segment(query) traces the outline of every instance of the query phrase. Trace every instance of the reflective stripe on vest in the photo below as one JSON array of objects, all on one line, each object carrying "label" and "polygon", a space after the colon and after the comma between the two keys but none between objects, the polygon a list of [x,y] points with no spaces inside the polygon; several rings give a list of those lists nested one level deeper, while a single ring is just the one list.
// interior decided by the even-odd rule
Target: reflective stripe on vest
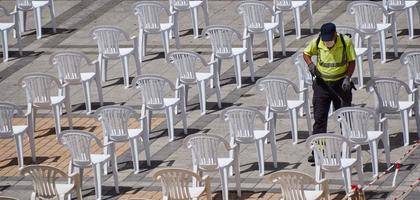
[{"label": "reflective stripe on vest", "polygon": [[343,66],[347,64],[346,46],[346,44],[342,34],[339,35],[343,46],[342,58],[342,62],[340,63],[324,63],[321,59],[320,49],[318,47],[320,40],[320,38],[317,39],[317,44],[316,44],[318,56],[317,57],[317,62],[318,62],[320,66],[325,67],[339,67]]}]

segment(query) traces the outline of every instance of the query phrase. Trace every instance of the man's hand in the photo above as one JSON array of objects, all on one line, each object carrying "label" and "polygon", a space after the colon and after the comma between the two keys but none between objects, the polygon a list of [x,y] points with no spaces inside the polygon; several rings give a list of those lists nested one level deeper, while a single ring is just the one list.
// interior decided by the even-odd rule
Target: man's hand
[{"label": "man's hand", "polygon": [[312,76],[315,77],[316,75],[316,67],[314,63],[310,63],[309,65],[308,63],[308,69]]},{"label": "man's hand", "polygon": [[350,78],[349,76],[345,76],[345,77],[342,84],[342,89],[345,91],[350,91],[352,87],[351,85]]}]

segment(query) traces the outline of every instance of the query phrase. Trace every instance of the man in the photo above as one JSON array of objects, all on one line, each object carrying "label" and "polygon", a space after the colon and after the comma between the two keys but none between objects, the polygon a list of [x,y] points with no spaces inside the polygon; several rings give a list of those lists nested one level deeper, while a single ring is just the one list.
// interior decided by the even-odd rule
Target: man
[{"label": "man", "polygon": [[[313,82],[313,101],[314,117],[313,134],[322,133],[327,133],[327,127],[328,115],[331,102],[333,102],[334,110],[347,106],[351,106],[352,97],[351,90],[353,86],[350,80],[355,68],[356,53],[351,40],[348,36],[337,33],[335,24],[331,23],[326,23],[321,26],[320,35],[319,37],[311,41],[304,51],[303,57],[308,66],[310,73],[316,78]],[[317,56],[317,61],[316,65],[312,62],[311,57],[313,56]],[[314,158],[313,155],[308,158],[308,162],[314,162]]]}]

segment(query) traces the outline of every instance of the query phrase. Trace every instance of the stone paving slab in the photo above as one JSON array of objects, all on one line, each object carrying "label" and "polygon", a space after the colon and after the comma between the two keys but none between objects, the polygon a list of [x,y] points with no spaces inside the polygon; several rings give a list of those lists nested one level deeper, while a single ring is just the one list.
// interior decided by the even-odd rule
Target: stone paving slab
[{"label": "stone paving slab", "polygon": [[[97,55],[97,46],[89,36],[89,32],[96,25],[116,25],[133,35],[136,34],[137,20],[132,11],[132,6],[136,0],[55,0],[57,16],[58,34],[52,34],[48,12],[43,11],[44,37],[40,40],[36,40],[33,28],[33,17],[31,12],[28,16],[28,26],[30,30],[25,33],[23,41],[24,57],[18,58],[16,52],[12,52],[10,62],[0,64],[0,101],[12,101],[24,109],[26,105],[24,91],[17,84],[17,80],[27,72],[40,72],[57,76],[57,70],[49,64],[50,54],[63,50],[75,50],[84,52],[92,61]],[[279,38],[274,39],[274,63],[268,63],[264,35],[256,35],[254,43],[255,73],[257,79],[267,76],[281,76],[297,82],[297,70],[289,58],[297,51],[301,51],[310,40],[316,37],[322,24],[331,21],[341,25],[354,25],[354,19],[345,13],[349,1],[339,0],[313,0],[315,34],[311,35],[309,31],[308,14],[302,11],[302,37],[299,41],[295,39],[293,16],[290,12],[285,14],[287,57],[281,56]],[[156,169],[169,166],[191,168],[191,154],[182,144],[184,136],[179,116],[176,117],[176,134],[177,138],[174,142],[168,143],[164,113],[156,113],[156,117],[161,120],[151,132],[151,149],[153,169],[146,168],[138,175],[132,174],[131,166],[123,166],[119,173],[122,195],[115,194],[110,176],[106,177],[104,192],[106,198],[111,199],[132,197],[150,197],[142,193],[152,191],[150,198],[159,198],[160,185],[151,178]],[[308,136],[305,118],[299,118],[299,143],[293,146],[291,140],[288,115],[281,115],[277,123],[278,129],[276,133],[279,168],[273,168],[269,145],[265,146],[265,155],[266,175],[278,170],[287,169],[294,169],[314,175],[314,169],[306,160],[309,152],[304,143]],[[265,106],[264,96],[256,90],[255,84],[250,81],[248,68],[244,62],[242,66],[243,78],[243,87],[237,90],[234,80],[233,61],[224,59],[221,71],[222,101],[223,109],[232,106],[253,106],[263,111]],[[188,99],[188,126],[190,134],[204,132],[228,138],[228,129],[220,119],[219,115],[221,110],[217,108],[214,90],[209,88],[206,92],[208,114],[200,116],[197,88],[192,86]],[[254,145],[242,145],[240,158],[241,168],[241,186],[247,192],[244,198],[257,199],[265,199],[278,198],[279,188],[273,185],[264,177],[259,177],[256,151]],[[0,195],[15,195],[22,199],[27,199],[31,186],[29,180],[25,180],[17,174],[17,165],[9,159],[16,154],[12,143],[0,141],[4,146],[0,146],[0,151],[5,153],[0,156],[0,166],[8,166],[0,171]],[[124,104],[140,110],[141,98],[134,88],[124,89],[122,82],[121,63],[117,61],[110,61],[108,67],[109,80],[103,84],[103,88],[105,104]],[[149,36],[146,58],[142,66],[142,74],[159,74],[173,81],[176,79],[176,70],[164,61],[160,35]],[[209,0],[210,24],[223,24],[231,26],[240,31],[243,27],[243,20],[235,11],[240,1],[217,1]],[[208,61],[211,54],[210,42],[205,38],[194,39],[192,35],[190,14],[187,12],[180,15],[181,48],[201,53]],[[395,77],[407,82],[407,70],[392,53],[387,53],[388,63],[381,64],[379,58],[379,42],[374,37],[375,57],[374,63],[376,76]],[[404,14],[397,18],[398,28],[399,55],[407,51],[420,49],[419,17],[414,14],[415,38],[408,40],[406,19]],[[391,150],[391,160],[395,162],[408,148],[402,146],[402,130],[399,115],[389,115]],[[385,176],[367,191],[374,199],[383,199],[395,196],[402,186],[409,184],[409,176],[398,179],[398,188],[388,188],[390,176]],[[84,98],[80,87],[71,88],[71,96],[75,118],[81,118],[79,127],[97,126],[84,111]],[[42,137],[38,139],[41,147],[60,150],[52,141],[43,138],[53,137],[42,126],[49,127],[52,123],[50,111],[41,111],[39,117],[45,117],[38,122],[46,125],[39,125]],[[353,104],[357,106],[374,107],[374,97],[363,90],[353,91]],[[330,183],[330,187],[334,195],[343,193],[341,173],[327,174]],[[366,178],[371,177],[371,165],[369,150],[364,147],[363,156]],[[88,199],[93,199],[93,180],[87,177],[83,195]],[[413,142],[417,138],[414,116],[409,121],[410,138]],[[219,175],[211,172],[213,191],[220,192]],[[9,9],[13,8],[14,0],[1,0],[0,4]],[[93,110],[98,108],[96,89],[92,88]],[[386,168],[381,146],[379,156],[381,172]],[[330,118],[328,131],[339,131],[336,123]],[[133,60],[130,60],[130,76],[135,77]],[[369,79],[366,59],[364,65],[365,82]],[[124,151],[121,160],[130,160],[129,152]],[[414,168],[402,169],[402,174],[412,172]],[[391,48],[391,38],[387,37],[387,48]],[[203,20],[199,11],[200,28],[203,28]],[[83,66],[82,71],[93,70]],[[130,43],[123,43],[124,47],[130,47]],[[242,46],[239,40],[234,46]],[[95,133],[100,134],[100,130],[95,128]],[[402,92],[399,97],[406,99]],[[171,40],[171,50],[175,43]],[[209,71],[206,67],[199,71]],[[54,157],[46,157],[47,162]],[[355,173],[352,181],[357,181]],[[234,184],[230,184],[230,188],[234,190]],[[420,162],[415,159],[409,162]],[[141,166],[145,166],[142,158]],[[17,51],[14,46],[11,51]],[[24,155],[29,155],[27,149]],[[265,3],[272,4],[272,0]],[[16,43],[12,38],[11,43]],[[161,2],[167,4],[166,0]]]}]

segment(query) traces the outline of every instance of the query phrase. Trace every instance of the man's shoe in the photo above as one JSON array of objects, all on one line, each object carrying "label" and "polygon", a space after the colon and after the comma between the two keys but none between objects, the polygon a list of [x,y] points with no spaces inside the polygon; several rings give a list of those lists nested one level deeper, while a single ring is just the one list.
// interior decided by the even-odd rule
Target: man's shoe
[{"label": "man's shoe", "polygon": [[315,162],[314,157],[315,156],[310,155],[308,158],[308,162],[313,163]]}]

